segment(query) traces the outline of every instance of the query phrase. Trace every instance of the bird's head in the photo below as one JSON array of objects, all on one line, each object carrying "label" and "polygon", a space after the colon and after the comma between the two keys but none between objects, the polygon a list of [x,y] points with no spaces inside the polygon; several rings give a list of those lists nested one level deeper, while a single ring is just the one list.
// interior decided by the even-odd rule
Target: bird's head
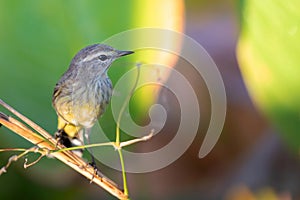
[{"label": "bird's head", "polygon": [[103,44],[95,44],[86,47],[82,49],[76,54],[71,63],[70,67],[77,68],[78,71],[85,72],[96,73],[97,75],[106,73],[108,68],[112,63],[113,61],[122,56],[128,55],[134,53],[133,51],[125,51],[117,50],[110,46]]}]

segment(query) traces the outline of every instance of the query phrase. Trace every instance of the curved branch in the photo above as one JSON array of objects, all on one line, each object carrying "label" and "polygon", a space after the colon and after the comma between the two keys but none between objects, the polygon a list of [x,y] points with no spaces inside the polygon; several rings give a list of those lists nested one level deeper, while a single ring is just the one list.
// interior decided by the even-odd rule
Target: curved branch
[{"label": "curved branch", "polygon": [[46,151],[45,155],[50,155],[54,157],[67,165],[90,180],[116,197],[120,199],[129,199],[117,186],[117,185],[107,178],[98,176],[95,171],[93,167],[86,163],[83,159],[79,157],[71,151],[56,151],[59,149],[65,148],[56,142],[56,140],[49,133],[27,118],[0,99],[0,105],[1,105],[18,117],[35,130],[43,136],[41,136],[31,130],[25,125],[21,122],[17,120],[12,117],[0,112],[0,124],[1,124],[30,142],[37,146],[42,150]]}]

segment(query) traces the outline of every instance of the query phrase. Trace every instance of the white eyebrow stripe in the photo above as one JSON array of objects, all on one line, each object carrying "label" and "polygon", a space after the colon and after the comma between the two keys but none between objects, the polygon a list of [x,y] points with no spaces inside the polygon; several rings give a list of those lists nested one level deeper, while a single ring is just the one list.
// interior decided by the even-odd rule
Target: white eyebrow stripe
[{"label": "white eyebrow stripe", "polygon": [[98,52],[97,54],[92,54],[85,57],[82,61],[83,62],[89,61],[103,54],[106,54],[102,52]]}]

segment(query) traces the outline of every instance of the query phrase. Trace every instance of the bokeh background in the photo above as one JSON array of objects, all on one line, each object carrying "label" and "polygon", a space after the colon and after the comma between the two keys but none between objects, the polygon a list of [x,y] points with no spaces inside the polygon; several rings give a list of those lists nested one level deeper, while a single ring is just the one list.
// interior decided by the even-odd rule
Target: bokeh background
[{"label": "bokeh background", "polygon": [[[300,15],[297,9],[300,5],[296,0],[285,2],[277,0],[237,0],[141,1],[136,0],[126,1],[113,0],[109,1],[89,0],[85,1],[31,0],[26,1],[10,0],[0,0],[0,98],[8,103],[51,133],[55,133],[56,123],[56,115],[51,105],[51,98],[54,85],[66,68],[74,54],[80,49],[89,44],[101,42],[112,35],[129,29],[141,27],[162,27],[184,32],[202,45],[215,61],[224,80],[227,95],[228,107],[224,129],[217,144],[209,155],[202,159],[198,159],[198,152],[208,125],[210,114],[210,103],[208,91],[203,81],[184,60],[179,60],[174,67],[188,78],[196,92],[200,102],[201,116],[199,132],[194,142],[181,158],[166,168],[146,174],[128,174],[130,193],[133,199],[224,199],[232,200],[247,199],[300,199],[300,173],[299,152],[300,138],[299,134],[300,120],[299,82],[297,78],[300,72],[298,55],[300,51]],[[0,177],[0,199],[116,199],[107,193],[54,159],[42,159],[39,163],[28,169],[23,168],[24,160],[20,160],[9,168],[8,172]],[[156,99],[168,110],[168,123],[159,135],[146,143],[136,145],[133,150],[145,151],[155,147],[161,147],[170,141],[176,132],[179,110],[177,101],[169,91],[162,89]],[[17,147],[29,147],[32,145],[2,126],[0,132],[0,148]],[[114,64],[109,73],[115,82],[135,61],[127,59]],[[121,185],[121,173],[100,164],[103,172]],[[114,131],[115,123],[111,121],[110,109],[100,121],[109,132]],[[0,153],[0,166],[5,165],[11,153]],[[135,102],[131,102],[134,111],[141,107],[144,98],[140,97]],[[138,122],[147,121],[147,114],[138,113]],[[28,158],[34,160],[35,156],[31,154]]]}]

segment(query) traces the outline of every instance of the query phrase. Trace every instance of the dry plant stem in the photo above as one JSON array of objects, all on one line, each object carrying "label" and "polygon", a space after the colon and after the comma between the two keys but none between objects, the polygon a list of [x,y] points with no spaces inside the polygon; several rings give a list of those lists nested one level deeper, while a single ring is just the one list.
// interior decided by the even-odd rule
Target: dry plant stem
[{"label": "dry plant stem", "polygon": [[4,126],[21,136],[32,143],[36,145],[41,149],[45,149],[45,151],[50,152],[52,156],[53,156],[64,163],[83,175],[99,186],[103,188],[110,193],[116,197],[120,199],[128,199],[128,197],[109,180],[105,178],[97,176],[95,173],[94,168],[90,166],[83,160],[70,151],[54,152],[55,150],[63,148],[61,145],[57,144],[56,140],[48,133],[40,127],[19,113],[0,99],[0,104],[2,105],[29,125],[47,139],[47,141],[39,135],[35,133],[28,128],[23,124],[15,119],[0,112],[0,123]]},{"label": "dry plant stem", "polygon": [[[123,157],[122,150],[120,146],[120,127],[121,117],[122,117],[125,110],[126,106],[129,102],[129,101],[135,90],[137,86],[140,74],[140,69],[141,63],[137,63],[136,68],[137,66],[137,77],[133,87],[130,92],[127,96],[125,101],[122,106],[117,120],[116,127],[116,135],[115,148],[117,148],[119,154],[120,162],[122,170],[123,183],[124,193],[126,195],[128,195],[127,179],[126,176],[125,165]],[[133,143],[135,143],[134,141]]]},{"label": "dry plant stem", "polygon": [[40,156],[34,161],[30,163],[28,163],[28,159],[26,157],[25,160],[24,167],[25,169],[34,165],[39,162],[42,158],[48,154],[50,152],[45,151],[43,152],[42,152]]},{"label": "dry plant stem", "polygon": [[[55,143],[56,141],[49,133],[40,127],[36,124],[20,113],[14,109],[9,105],[4,102],[4,101],[0,99],[0,104],[12,113],[18,117],[27,124],[31,127],[36,131],[41,134],[44,138],[48,139],[50,142]],[[19,125],[20,126],[25,126],[23,127],[28,128],[20,122],[16,120],[15,123]]]},{"label": "dry plant stem", "polygon": [[18,156],[14,155],[15,156],[10,157],[6,165],[0,169],[0,175],[3,175],[1,174],[8,172],[6,171],[13,161],[14,162],[18,160]]},{"label": "dry plant stem", "polygon": [[154,133],[154,130],[151,130],[150,134],[147,135],[143,137],[139,138],[126,141],[122,142],[121,142],[119,146],[115,145],[115,148],[120,149],[123,147],[131,145],[137,143],[146,141],[152,138]]},{"label": "dry plant stem", "polygon": [[24,168],[27,168],[33,165],[39,161],[40,159],[46,155],[47,155],[48,151],[42,150],[40,149],[36,146],[30,148],[29,149],[13,148],[0,149],[0,152],[4,152],[4,151],[8,152],[15,151],[21,151],[22,153],[18,155],[14,155],[10,157],[7,164],[0,169],[0,177],[4,172],[5,174],[7,169],[8,169],[12,162],[14,162],[18,160],[22,157],[26,155],[31,152],[35,153],[39,153],[40,154],[39,158],[29,164],[27,164],[28,161],[26,157],[26,161],[24,165]]},{"label": "dry plant stem", "polygon": [[28,164],[28,160],[29,159],[25,158],[24,168],[27,168],[35,164],[40,161],[40,159],[46,155],[47,155],[47,151],[41,150],[37,147],[36,146],[28,149],[4,149],[1,151],[12,151],[16,150],[18,151],[22,151],[22,153],[18,155],[14,155],[9,158],[8,162],[5,166],[0,169],[0,177],[4,172],[5,174],[7,169],[8,169],[12,162],[15,162],[26,155],[31,152],[38,153],[41,155],[34,161]]}]

